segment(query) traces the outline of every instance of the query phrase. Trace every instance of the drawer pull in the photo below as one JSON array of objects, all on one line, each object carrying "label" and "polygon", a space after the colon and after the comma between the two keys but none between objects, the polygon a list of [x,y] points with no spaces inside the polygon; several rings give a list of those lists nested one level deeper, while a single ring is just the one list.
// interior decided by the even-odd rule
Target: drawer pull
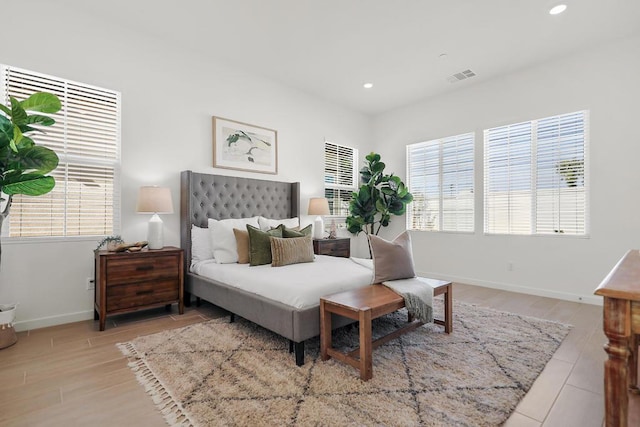
[{"label": "drawer pull", "polygon": [[136,267],[136,271],[147,271],[155,269],[153,265],[146,265],[144,266],[138,266]]},{"label": "drawer pull", "polygon": [[153,292],[152,288],[151,290],[145,290],[137,291],[136,294],[137,295],[139,296],[140,295],[152,294]]}]

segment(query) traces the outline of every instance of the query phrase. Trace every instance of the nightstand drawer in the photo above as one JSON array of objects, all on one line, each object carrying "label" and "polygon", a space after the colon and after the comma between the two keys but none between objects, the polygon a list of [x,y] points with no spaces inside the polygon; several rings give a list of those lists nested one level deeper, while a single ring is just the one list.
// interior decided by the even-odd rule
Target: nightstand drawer
[{"label": "nightstand drawer", "polygon": [[327,255],[337,257],[350,257],[350,238],[340,238],[338,239],[314,239],[313,242],[314,249],[314,253],[318,255]]},{"label": "nightstand drawer", "polygon": [[156,281],[148,281],[125,285],[111,286],[107,288],[107,312],[136,307],[169,302],[178,301],[178,289],[175,284],[175,279],[167,279]]},{"label": "nightstand drawer", "polygon": [[108,259],[107,264],[107,285],[108,287],[124,283],[128,283],[137,281],[172,277],[176,278],[179,274],[179,264],[178,257],[173,255],[164,255],[153,257],[141,257],[137,259],[133,257]]}]

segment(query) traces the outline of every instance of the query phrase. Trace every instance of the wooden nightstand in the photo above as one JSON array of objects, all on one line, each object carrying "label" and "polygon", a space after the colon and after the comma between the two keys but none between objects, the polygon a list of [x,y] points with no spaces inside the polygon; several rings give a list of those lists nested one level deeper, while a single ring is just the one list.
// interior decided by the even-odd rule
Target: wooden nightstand
[{"label": "wooden nightstand", "polygon": [[313,243],[314,253],[318,255],[328,255],[338,257],[350,257],[350,238],[337,238],[335,239],[313,239]]},{"label": "wooden nightstand", "polygon": [[179,313],[184,313],[183,295],[183,250],[175,247],[166,247],[159,250],[146,250],[139,252],[120,252],[96,251],[95,256],[95,290],[94,319],[100,321],[100,332],[105,329],[106,316],[118,313],[123,313],[165,305],[169,308],[172,303],[178,303]]}]

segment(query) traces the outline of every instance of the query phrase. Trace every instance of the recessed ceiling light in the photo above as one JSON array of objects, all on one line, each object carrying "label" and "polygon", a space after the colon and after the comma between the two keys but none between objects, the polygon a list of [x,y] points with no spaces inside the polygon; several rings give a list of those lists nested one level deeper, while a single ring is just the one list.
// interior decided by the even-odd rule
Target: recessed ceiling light
[{"label": "recessed ceiling light", "polygon": [[363,86],[364,88],[369,89],[373,87],[373,83],[364,83]]},{"label": "recessed ceiling light", "polygon": [[557,15],[563,12],[567,9],[567,6],[564,4],[560,4],[555,6],[549,10],[549,14],[553,15]]}]

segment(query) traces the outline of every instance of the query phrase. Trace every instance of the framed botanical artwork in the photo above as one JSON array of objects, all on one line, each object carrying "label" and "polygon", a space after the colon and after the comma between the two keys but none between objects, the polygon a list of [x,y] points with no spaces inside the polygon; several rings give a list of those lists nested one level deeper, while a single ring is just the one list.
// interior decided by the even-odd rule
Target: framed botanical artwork
[{"label": "framed botanical artwork", "polygon": [[262,173],[277,174],[277,131],[265,128],[213,116],[213,167],[248,171]]}]

